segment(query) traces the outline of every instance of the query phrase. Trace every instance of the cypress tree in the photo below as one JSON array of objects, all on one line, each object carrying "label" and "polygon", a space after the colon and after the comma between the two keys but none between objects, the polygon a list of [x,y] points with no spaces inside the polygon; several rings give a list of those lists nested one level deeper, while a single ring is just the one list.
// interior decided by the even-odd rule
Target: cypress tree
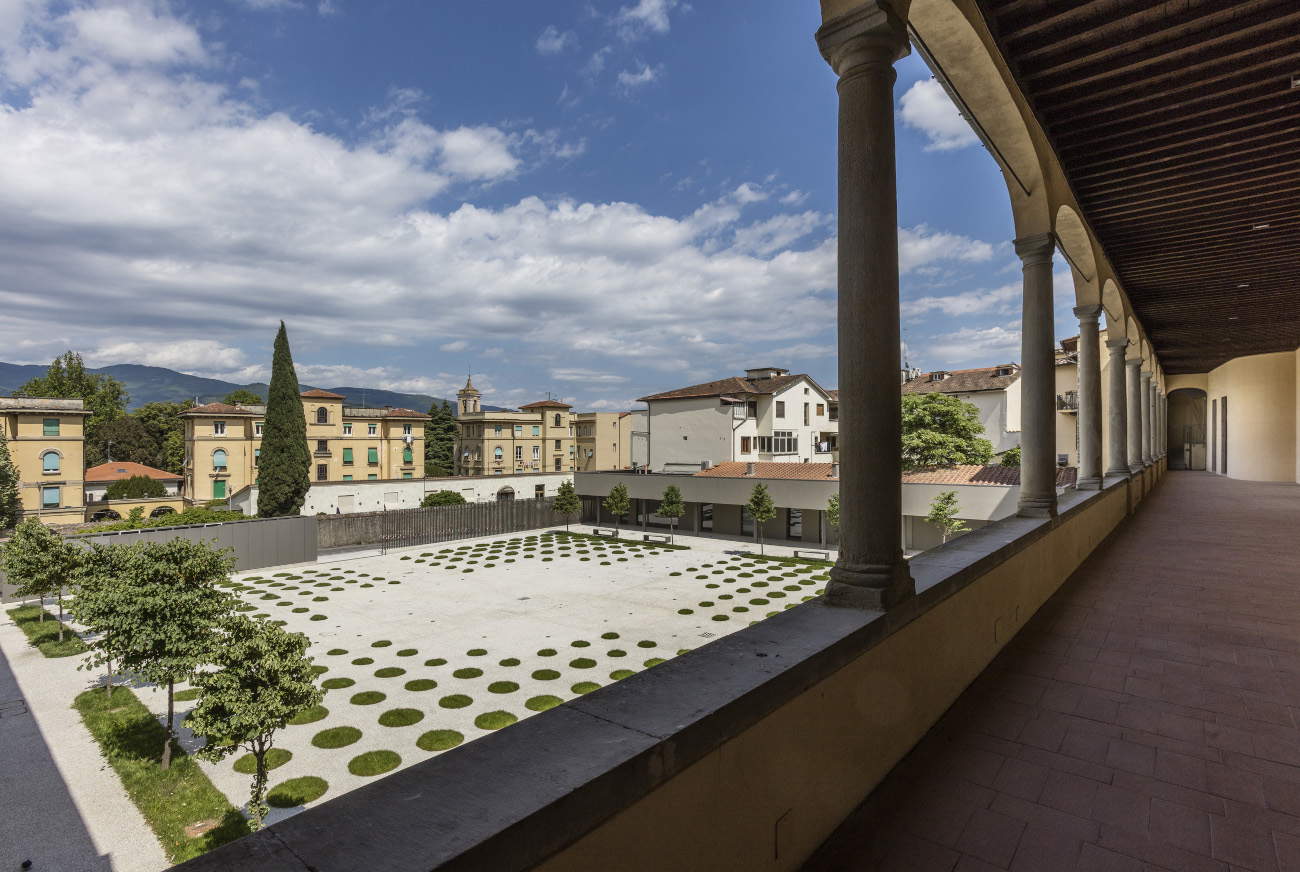
[{"label": "cypress tree", "polygon": [[18,473],[9,453],[8,444],[4,431],[0,428],[0,530],[10,529],[16,526],[22,513]]},{"label": "cypress tree", "polygon": [[258,516],[273,517],[299,514],[310,485],[310,458],[306,436],[306,423],[299,385],[292,361],[285,325],[282,321],[275,342],[258,474]]}]

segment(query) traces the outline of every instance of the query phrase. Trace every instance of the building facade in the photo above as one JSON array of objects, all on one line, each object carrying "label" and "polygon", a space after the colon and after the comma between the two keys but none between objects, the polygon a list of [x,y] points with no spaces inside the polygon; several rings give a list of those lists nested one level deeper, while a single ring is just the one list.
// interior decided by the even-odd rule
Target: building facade
[{"label": "building facade", "polygon": [[732,377],[642,397],[648,408],[648,466],[655,471],[678,471],[739,461],[796,463],[831,462],[838,438],[838,421],[832,418],[832,395],[807,374],[793,374],[779,367],[748,368],[743,377]]},{"label": "building facade", "polygon": [[457,395],[457,432],[454,451],[456,475],[500,475],[533,472],[572,472],[577,464],[575,419],[570,405],[551,399],[523,405],[519,410],[485,411],[480,408],[480,394],[467,379],[467,384]]},{"label": "building facade", "polygon": [[575,415],[575,433],[577,461],[575,470],[580,471],[627,469],[632,467],[635,416],[630,412],[586,412]]},{"label": "building facade", "polygon": [[920,394],[936,392],[951,395],[976,407],[985,436],[992,444],[996,454],[1020,445],[1021,425],[1020,365],[1012,363],[997,366],[953,371],[905,372],[901,389],[903,394]]},{"label": "building facade", "polygon": [[[411,410],[390,408],[373,409],[344,407],[344,396],[317,389],[301,394],[306,422],[305,435],[312,457],[311,482],[424,478],[424,423],[430,416]],[[185,474],[187,499],[196,502],[226,499],[256,481],[266,406],[211,403],[184,411],[186,450]]]},{"label": "building facade", "polygon": [[[418,508],[427,494],[448,490],[460,494],[467,503],[500,502],[554,497],[561,483],[572,480],[574,474],[566,472],[533,472],[522,474],[441,477],[412,480],[399,479],[316,483],[309,488],[301,511],[302,515],[327,514],[345,514]],[[231,506],[248,514],[256,513],[258,489],[255,485],[236,492],[231,498]]]},{"label": "building facade", "polygon": [[76,524],[84,521],[84,422],[91,414],[80,399],[0,397],[0,429],[8,441],[9,451],[20,481],[19,491],[24,518],[33,516],[50,525]]}]

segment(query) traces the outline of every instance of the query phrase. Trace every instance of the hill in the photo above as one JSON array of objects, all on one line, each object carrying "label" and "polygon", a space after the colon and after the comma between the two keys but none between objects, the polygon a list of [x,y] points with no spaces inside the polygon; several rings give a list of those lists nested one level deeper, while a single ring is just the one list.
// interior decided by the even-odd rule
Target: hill
[{"label": "hill", "polygon": [[[89,371],[108,375],[123,383],[129,395],[129,408],[133,409],[145,403],[163,401],[177,402],[197,398],[199,403],[216,401],[235,389],[248,389],[264,397],[267,389],[266,383],[241,384],[186,374],[165,368],[132,364],[117,364]],[[426,412],[437,398],[428,395],[403,393],[374,388],[339,386],[323,388],[344,395],[349,406],[377,408],[388,406],[408,408]],[[7,395],[31,379],[45,374],[47,367],[43,365],[19,365],[0,362],[0,395]],[[303,391],[319,386],[302,384]]]}]

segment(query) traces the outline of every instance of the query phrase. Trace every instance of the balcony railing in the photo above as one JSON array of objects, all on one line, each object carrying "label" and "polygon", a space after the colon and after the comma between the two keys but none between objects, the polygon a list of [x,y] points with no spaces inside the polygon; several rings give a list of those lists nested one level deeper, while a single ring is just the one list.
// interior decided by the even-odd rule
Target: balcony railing
[{"label": "balcony railing", "polygon": [[1069,391],[1064,393],[1056,395],[1056,408],[1059,411],[1072,412],[1077,412],[1079,408],[1078,394],[1074,391]]}]

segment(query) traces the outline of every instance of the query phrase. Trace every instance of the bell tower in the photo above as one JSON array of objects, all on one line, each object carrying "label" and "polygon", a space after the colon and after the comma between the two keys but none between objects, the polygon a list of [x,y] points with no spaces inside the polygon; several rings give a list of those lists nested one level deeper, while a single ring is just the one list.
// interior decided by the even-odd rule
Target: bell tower
[{"label": "bell tower", "polygon": [[470,413],[475,413],[480,411],[480,392],[472,385],[472,376],[467,376],[466,386],[457,392],[458,404],[458,415],[464,415]]}]

